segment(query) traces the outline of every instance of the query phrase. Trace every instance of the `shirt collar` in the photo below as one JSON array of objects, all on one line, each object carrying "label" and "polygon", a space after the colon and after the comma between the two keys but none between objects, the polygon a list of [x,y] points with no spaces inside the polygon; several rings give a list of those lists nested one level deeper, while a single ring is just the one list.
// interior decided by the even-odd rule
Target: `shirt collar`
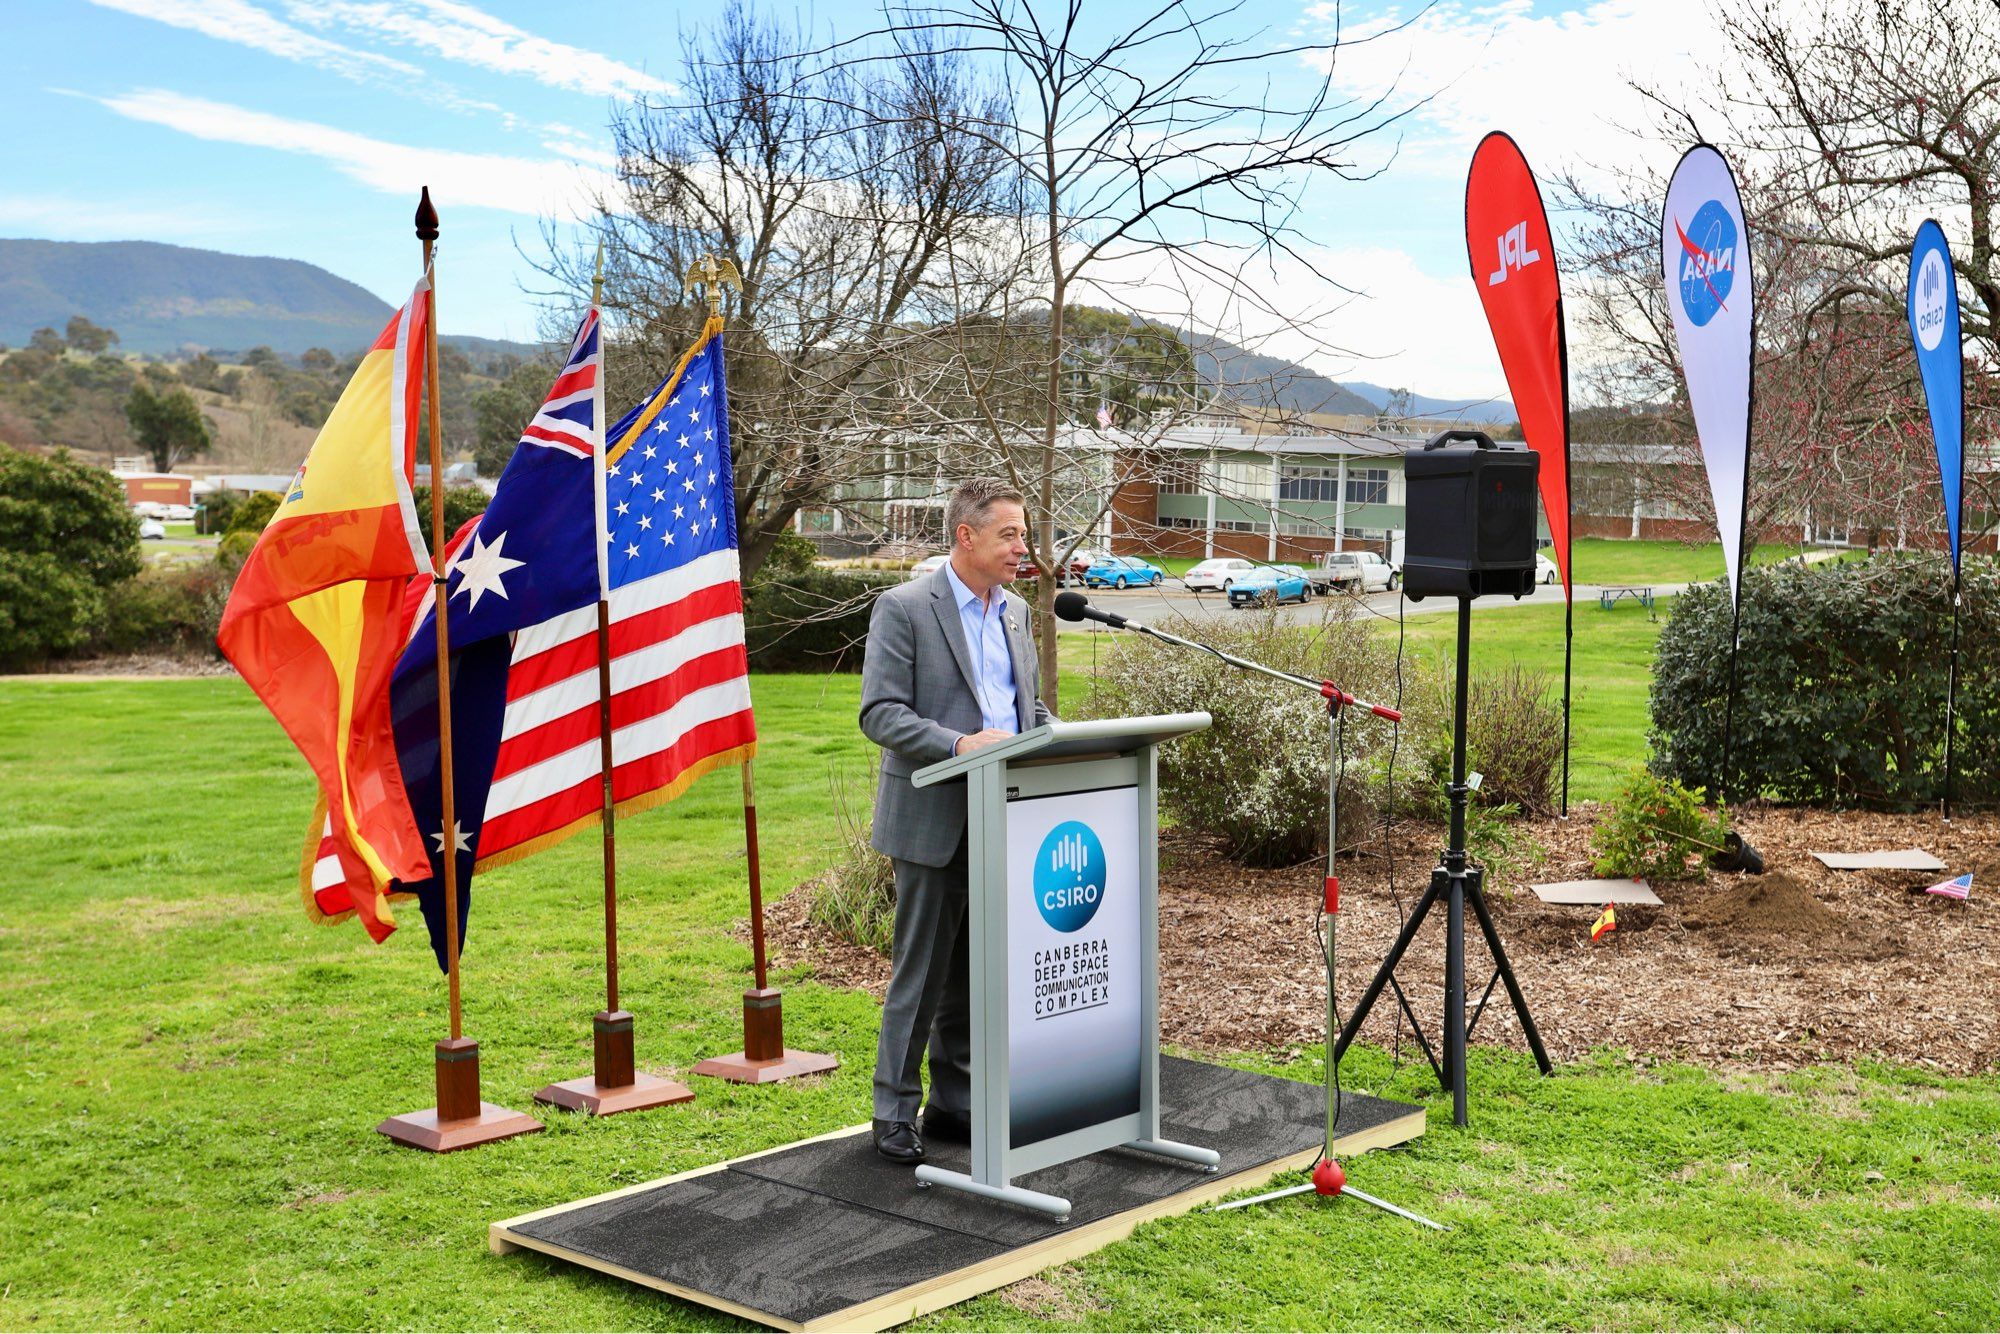
[{"label": "shirt collar", "polygon": [[[970,589],[957,574],[951,562],[948,558],[943,568],[950,585],[953,590],[955,605],[964,608],[969,602],[984,615],[986,609],[977,593]],[[1004,590],[995,589],[996,597],[1004,601]]]}]

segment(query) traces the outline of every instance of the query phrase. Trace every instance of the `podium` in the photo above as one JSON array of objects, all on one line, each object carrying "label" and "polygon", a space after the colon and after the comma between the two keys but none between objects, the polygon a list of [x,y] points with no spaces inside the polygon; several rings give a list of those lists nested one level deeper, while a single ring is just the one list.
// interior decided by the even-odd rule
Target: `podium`
[{"label": "podium", "polygon": [[969,891],[967,930],[972,1060],[971,1173],[923,1165],[914,1169],[920,1187],[943,1186],[1067,1219],[1070,1201],[1010,1184],[1015,1177],[1120,1145],[1217,1171],[1219,1153],[1160,1138],[1158,1069],[1157,746],[1210,725],[1209,714],[1191,714],[1049,723],[1007,740],[921,769],[911,779],[918,788],[961,779],[966,785]]}]

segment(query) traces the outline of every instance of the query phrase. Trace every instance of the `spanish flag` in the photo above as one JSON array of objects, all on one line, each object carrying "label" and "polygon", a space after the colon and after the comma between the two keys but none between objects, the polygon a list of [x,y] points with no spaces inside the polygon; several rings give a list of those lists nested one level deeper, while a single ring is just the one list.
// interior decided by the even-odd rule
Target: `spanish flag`
[{"label": "spanish flag", "polygon": [[[427,274],[365,355],[237,578],[221,621],[217,644],[299,748],[318,779],[322,797],[303,869],[309,915],[334,921],[357,913],[373,940],[384,940],[396,927],[387,892],[390,881],[424,879],[430,868],[398,766],[389,702],[390,677],[402,646],[404,589],[411,577],[430,568],[412,491],[431,287]],[[361,874],[317,897],[311,893],[312,869],[323,848]]]},{"label": "spanish flag", "polygon": [[1615,913],[1615,905],[1607,903],[1602,913],[1593,925],[1590,936],[1591,941],[1595,942],[1605,935],[1616,929],[1617,923]]}]

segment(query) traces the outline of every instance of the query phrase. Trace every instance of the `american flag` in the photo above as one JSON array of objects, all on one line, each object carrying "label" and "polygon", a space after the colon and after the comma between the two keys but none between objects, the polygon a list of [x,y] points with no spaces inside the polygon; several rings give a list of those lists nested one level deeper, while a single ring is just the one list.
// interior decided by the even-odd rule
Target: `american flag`
[{"label": "american flag", "polygon": [[[745,648],[720,320],[710,320],[698,342],[658,387],[605,434],[605,567],[610,611],[614,792],[620,814],[669,801],[710,769],[751,758],[757,746]],[[502,734],[479,847],[480,869],[518,859],[599,822],[602,801],[595,608],[591,606],[527,628],[515,636]]]},{"label": "american flag", "polygon": [[1927,888],[1926,893],[1963,901],[1968,900],[1972,881],[1972,874],[1966,874]]}]

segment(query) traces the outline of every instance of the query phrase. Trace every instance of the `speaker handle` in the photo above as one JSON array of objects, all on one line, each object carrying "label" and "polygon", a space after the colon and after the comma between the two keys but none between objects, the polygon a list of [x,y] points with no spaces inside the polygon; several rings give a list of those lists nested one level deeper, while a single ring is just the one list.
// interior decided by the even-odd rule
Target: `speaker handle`
[{"label": "speaker handle", "polygon": [[1429,439],[1424,446],[1425,451],[1441,448],[1451,443],[1469,443],[1480,449],[1492,450],[1500,448],[1498,444],[1484,432],[1466,429],[1449,429],[1440,432]]}]

